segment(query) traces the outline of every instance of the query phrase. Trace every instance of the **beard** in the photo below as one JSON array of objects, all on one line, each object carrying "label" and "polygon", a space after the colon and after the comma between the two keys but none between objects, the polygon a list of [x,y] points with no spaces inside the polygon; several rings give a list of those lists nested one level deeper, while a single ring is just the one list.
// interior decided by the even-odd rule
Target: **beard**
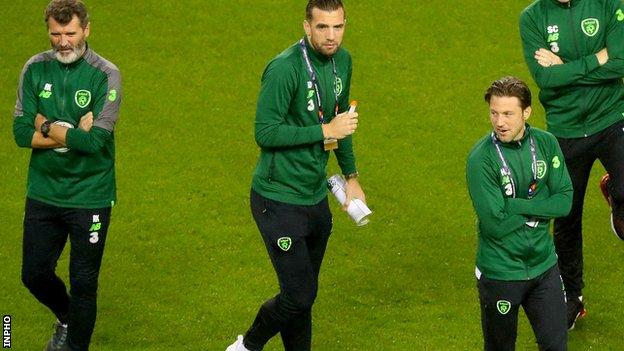
[{"label": "beard", "polygon": [[[55,56],[57,60],[64,64],[70,64],[76,61],[81,57],[85,50],[86,46],[86,42],[83,40],[75,46],[66,47],[62,47],[59,45],[53,47],[55,52]],[[62,49],[70,49],[70,52],[61,52]]]},{"label": "beard", "polygon": [[330,42],[335,45],[331,48],[324,45],[331,43],[326,41],[320,42],[314,40],[313,36],[308,35],[307,38],[308,42],[315,52],[323,56],[330,58],[339,50],[340,44],[336,42]]},{"label": "beard", "polygon": [[331,57],[337,52],[339,47],[337,45],[330,49],[325,47],[326,46],[322,46],[316,51],[323,55],[327,57]]}]

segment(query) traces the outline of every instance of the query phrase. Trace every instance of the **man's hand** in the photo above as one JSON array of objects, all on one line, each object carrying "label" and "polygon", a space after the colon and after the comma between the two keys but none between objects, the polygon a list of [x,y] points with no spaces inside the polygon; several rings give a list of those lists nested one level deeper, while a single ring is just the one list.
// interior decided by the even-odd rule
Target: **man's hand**
[{"label": "man's hand", "polygon": [[47,118],[43,115],[39,113],[36,116],[34,123],[34,128],[36,132],[40,132],[41,125],[46,121],[47,121]]},{"label": "man's hand", "polygon": [[607,62],[609,58],[607,48],[605,47],[597,53],[595,54],[599,62],[599,65],[603,65]]},{"label": "man's hand", "polygon": [[358,113],[353,113],[345,112],[336,116],[332,119],[330,123],[322,125],[324,139],[342,139],[354,133],[357,128],[358,122]]},{"label": "man's hand", "polygon": [[564,64],[560,57],[555,54],[549,50],[541,48],[536,51],[534,57],[541,66],[545,67],[549,67],[555,65]]},{"label": "man's hand", "polygon": [[79,122],[79,128],[85,131],[85,132],[89,132],[92,127],[93,123],[93,115],[91,111],[89,112],[83,116],[81,118]]},{"label": "man's hand", "polygon": [[31,141],[31,147],[35,149],[47,149],[60,147],[65,146],[51,137],[45,138],[41,133],[41,125],[48,120],[44,115],[38,113],[35,118],[34,122],[34,126],[35,132]]},{"label": "man's hand", "polygon": [[354,178],[346,180],[346,199],[343,206],[343,211],[346,211],[351,200],[356,198],[361,200],[362,202],[366,203],[365,195],[357,179]]}]

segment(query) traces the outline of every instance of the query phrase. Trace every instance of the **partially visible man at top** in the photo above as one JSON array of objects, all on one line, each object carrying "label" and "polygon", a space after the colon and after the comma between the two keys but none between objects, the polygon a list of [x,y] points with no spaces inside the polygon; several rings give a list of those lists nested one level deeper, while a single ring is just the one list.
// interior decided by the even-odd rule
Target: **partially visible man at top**
[{"label": "partially visible man at top", "polygon": [[624,82],[624,3],[620,0],[537,0],[523,11],[520,18],[520,30],[526,63],[540,90],[540,100],[545,108],[548,131],[556,136],[563,152],[573,184],[574,192],[572,209],[568,216],[555,220],[554,231],[559,264],[567,293],[568,327],[573,328],[578,317],[585,315],[582,290],[584,286],[583,276],[582,227],[583,202],[588,180],[593,163],[598,158],[609,173],[601,180],[601,188],[611,207],[612,229],[620,239],[624,239]]},{"label": "partially visible man at top", "polygon": [[306,36],[273,59],[265,69],[258,101],[255,124],[255,140],[262,150],[253,177],[251,195],[251,210],[278,278],[280,292],[261,306],[253,323],[245,334],[228,347],[226,351],[260,351],[273,336],[280,333],[286,351],[305,351],[311,349],[312,307],[317,294],[319,273],[332,226],[332,217],[327,200],[326,167],[331,149],[335,152],[340,167],[346,179],[347,204],[353,198],[366,199],[358,182],[351,137],[358,125],[358,113],[348,112],[352,64],[350,55],[341,45],[345,24],[345,12],[341,0],[308,0],[304,25]]},{"label": "partially visible man at top", "polygon": [[[20,77],[14,116],[13,133],[18,146],[32,149],[28,175],[23,238],[22,281],[34,296],[57,316],[54,333],[44,349],[80,351],[88,350],[96,319],[96,301],[98,277],[113,205],[116,199],[114,160],[114,126],[117,120],[121,98],[120,74],[117,67],[91,50],[86,42],[90,32],[89,16],[85,5],[79,0],[52,0],[46,8],[45,17],[52,49],[34,56],[26,63]],[[68,295],[65,284],[55,273],[57,262],[69,237],[70,244],[69,281],[70,290]]]}]

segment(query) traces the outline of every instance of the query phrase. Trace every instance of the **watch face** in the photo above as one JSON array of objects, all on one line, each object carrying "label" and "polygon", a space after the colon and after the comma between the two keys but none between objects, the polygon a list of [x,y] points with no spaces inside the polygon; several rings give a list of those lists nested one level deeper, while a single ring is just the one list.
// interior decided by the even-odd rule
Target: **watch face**
[{"label": "watch face", "polygon": [[40,132],[46,137],[47,137],[50,130],[50,123],[48,122],[44,122],[40,127]]}]

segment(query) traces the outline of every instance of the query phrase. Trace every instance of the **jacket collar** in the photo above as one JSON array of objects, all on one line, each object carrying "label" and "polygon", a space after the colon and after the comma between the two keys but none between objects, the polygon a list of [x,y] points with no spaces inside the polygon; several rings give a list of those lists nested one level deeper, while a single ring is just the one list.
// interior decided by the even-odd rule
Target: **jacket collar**
[{"label": "jacket collar", "polygon": [[574,7],[578,5],[582,0],[570,0],[569,3],[561,3],[557,0],[546,0],[550,2],[551,2],[558,7],[567,9],[568,8]]}]

